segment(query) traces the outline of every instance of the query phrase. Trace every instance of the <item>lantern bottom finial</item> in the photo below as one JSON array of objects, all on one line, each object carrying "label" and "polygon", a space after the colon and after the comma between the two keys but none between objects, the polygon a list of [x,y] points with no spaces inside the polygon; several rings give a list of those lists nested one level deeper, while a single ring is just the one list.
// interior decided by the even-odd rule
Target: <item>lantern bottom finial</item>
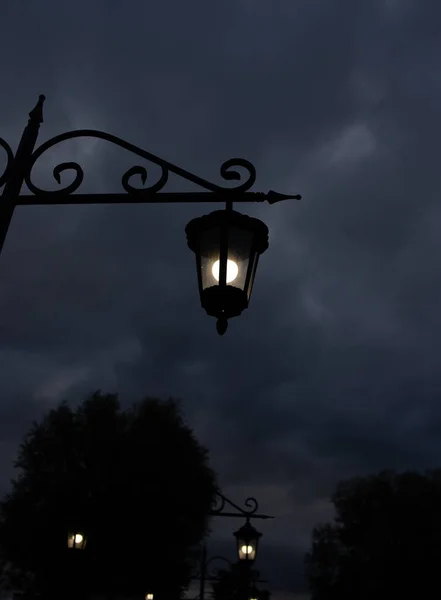
[{"label": "lantern bottom finial", "polygon": [[219,335],[224,335],[227,330],[228,326],[228,320],[223,316],[221,316],[217,318],[216,328]]}]

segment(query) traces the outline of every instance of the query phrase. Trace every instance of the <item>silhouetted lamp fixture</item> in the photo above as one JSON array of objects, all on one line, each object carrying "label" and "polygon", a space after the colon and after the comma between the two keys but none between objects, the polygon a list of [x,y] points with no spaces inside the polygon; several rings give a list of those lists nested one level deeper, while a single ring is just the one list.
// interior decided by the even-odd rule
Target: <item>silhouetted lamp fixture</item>
[{"label": "silhouetted lamp fixture", "polygon": [[219,210],[190,221],[186,228],[188,247],[195,253],[200,297],[202,306],[209,315],[217,318],[217,330],[220,335],[224,334],[228,325],[228,319],[239,315],[248,307],[259,257],[268,247],[268,227],[261,221],[228,208],[224,210]]},{"label": "silhouetted lamp fixture", "polygon": [[253,562],[256,558],[259,540],[262,534],[257,531],[250,523],[248,519],[247,521],[239,530],[234,533],[237,541],[237,548],[239,560]]},{"label": "silhouetted lamp fixture", "polygon": [[[14,211],[17,206],[88,204],[167,203],[226,203],[226,208],[193,220],[186,227],[188,245],[196,256],[201,304],[208,314],[217,318],[217,330],[220,335],[224,334],[228,325],[228,319],[239,315],[248,307],[259,257],[268,247],[268,229],[263,222],[232,210],[233,202],[267,202],[271,204],[290,199],[300,200],[301,195],[286,195],[271,190],[266,193],[250,191],[256,180],[256,170],[253,164],[243,158],[233,158],[226,161],[220,167],[221,178],[227,181],[236,181],[238,185],[218,185],[165,160],[116,136],[98,130],[82,129],[61,133],[35,148],[43,115],[44,95],[40,95],[37,104],[30,114],[15,154],[6,140],[0,137],[0,149],[6,152],[6,166],[0,174],[0,190],[4,185],[0,205],[0,253],[3,247]],[[62,142],[81,137],[105,140],[135,154],[160,168],[160,176],[153,181],[146,166],[134,165],[122,174],[121,183],[124,192],[100,193],[76,193],[84,180],[84,170],[78,163],[69,161],[58,164],[53,168],[53,176],[60,187],[55,190],[42,189],[32,181],[32,172],[36,162],[43,153]],[[171,173],[199,187],[200,191],[178,192],[163,191]],[[61,186],[61,175],[67,171],[73,172],[74,180]],[[134,176],[140,177],[143,187],[133,186]],[[21,194],[23,183],[31,194]]]},{"label": "silhouetted lamp fixture", "polygon": [[67,545],[68,543],[68,548],[77,549],[83,550],[85,548],[87,539],[84,533],[77,530],[68,534]]}]

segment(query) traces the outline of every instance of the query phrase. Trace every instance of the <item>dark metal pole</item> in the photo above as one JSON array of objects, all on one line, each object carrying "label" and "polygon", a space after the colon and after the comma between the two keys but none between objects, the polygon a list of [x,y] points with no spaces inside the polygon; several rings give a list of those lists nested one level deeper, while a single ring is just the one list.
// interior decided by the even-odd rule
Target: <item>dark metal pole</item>
[{"label": "dark metal pole", "polygon": [[200,571],[200,589],[199,600],[204,600],[205,587],[206,569],[206,563],[207,551],[206,544],[204,543],[202,551]]},{"label": "dark metal pole", "polygon": [[45,99],[45,95],[40,95],[38,102],[34,109],[29,114],[29,121],[23,132],[18,148],[12,163],[2,195],[0,203],[0,253],[1,253],[19,195],[30,165],[30,161],[38,135],[40,125],[43,121],[43,103]]}]

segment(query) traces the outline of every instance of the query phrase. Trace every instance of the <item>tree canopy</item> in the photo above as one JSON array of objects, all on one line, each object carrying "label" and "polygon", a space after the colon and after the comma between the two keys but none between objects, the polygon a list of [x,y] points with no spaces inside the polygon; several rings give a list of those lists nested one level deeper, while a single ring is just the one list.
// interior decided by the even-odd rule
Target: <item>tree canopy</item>
[{"label": "tree canopy", "polygon": [[216,574],[217,579],[212,584],[214,600],[249,600],[254,597],[258,600],[270,600],[270,592],[267,590],[261,590],[257,588],[255,584],[259,578],[260,574],[257,570],[253,569],[243,561],[239,561],[231,565],[230,569],[219,569]]},{"label": "tree canopy", "polygon": [[306,556],[306,569],[313,600],[355,600],[397,598],[403,595],[417,597],[429,592],[433,596],[441,594],[441,582],[438,571],[441,560],[441,469],[424,473],[383,471],[375,475],[351,479],[339,483],[332,499],[336,513],[333,523],[322,524],[314,529],[312,537],[312,549]]},{"label": "tree canopy", "polygon": [[[215,476],[208,464],[208,451],[199,444],[190,428],[185,424],[177,401],[146,398],[128,409],[122,411],[117,395],[96,392],[75,409],[64,403],[49,411],[40,422],[35,422],[21,443],[15,465],[19,473],[12,483],[12,489],[0,505],[0,544],[4,557],[24,572],[34,574],[37,588],[47,595],[63,593],[81,585],[90,592],[101,593],[145,594],[148,589],[155,592],[155,600],[178,593],[187,584],[189,574],[188,553],[207,533],[209,511],[216,492]],[[67,535],[75,529],[88,536],[85,550],[68,550]]]}]

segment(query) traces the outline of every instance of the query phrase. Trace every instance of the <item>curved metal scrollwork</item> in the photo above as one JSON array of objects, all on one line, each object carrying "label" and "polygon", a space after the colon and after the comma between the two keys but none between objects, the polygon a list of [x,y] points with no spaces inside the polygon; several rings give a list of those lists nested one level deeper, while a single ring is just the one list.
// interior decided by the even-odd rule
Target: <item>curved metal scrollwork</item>
[{"label": "curved metal scrollwork", "polygon": [[242,508],[227,498],[218,490],[216,493],[215,499],[210,512],[211,516],[222,515],[227,504],[237,510],[239,514],[245,516],[245,517],[250,516],[256,513],[258,509],[258,504],[257,500],[253,497],[248,497],[244,502],[244,506],[247,508]]},{"label": "curved metal scrollwork", "polygon": [[228,558],[221,556],[216,555],[216,556],[211,557],[202,564],[198,565],[192,576],[192,579],[200,579],[203,574],[205,579],[210,580],[216,579],[213,569],[212,563],[216,561],[221,561],[227,564],[231,568],[233,564]]},{"label": "curved metal scrollwork", "polygon": [[143,188],[137,188],[130,184],[129,180],[135,175],[139,175],[144,185],[148,179],[148,169],[144,166],[133,166],[124,173],[121,180],[124,190],[129,194],[151,194],[162,190],[168,181],[169,173],[175,174],[207,190],[214,192],[244,192],[248,190],[254,185],[256,178],[256,169],[248,160],[237,158],[229,159],[221,165],[220,174],[223,179],[229,181],[242,181],[242,176],[238,168],[245,169],[248,173],[248,178],[235,187],[224,187],[214,184],[175,165],[116,136],[96,130],[88,130],[84,129],[67,132],[54,137],[44,143],[33,152],[30,164],[30,168],[25,180],[30,191],[36,195],[71,194],[79,188],[84,178],[84,171],[78,163],[72,162],[61,163],[54,168],[53,175],[57,183],[61,183],[61,173],[72,169],[75,173],[74,181],[61,190],[46,191],[36,186],[31,180],[31,172],[38,158],[49,149],[64,141],[80,137],[91,137],[106,140],[127,150],[161,167],[161,175],[157,181]]},{"label": "curved metal scrollwork", "polygon": [[0,145],[6,152],[7,157],[7,161],[6,166],[4,171],[0,177],[0,187],[4,185],[6,182],[14,159],[14,155],[12,150],[8,143],[2,138],[0,138]]},{"label": "curved metal scrollwork", "polygon": [[248,514],[253,514],[257,511],[258,507],[258,503],[256,499],[253,497],[249,497],[245,500],[244,505],[248,508],[247,513]]},{"label": "curved metal scrollwork", "polygon": [[226,502],[226,498],[218,492],[217,492],[214,499],[213,503],[211,507],[211,515],[220,514],[224,510]]},{"label": "curved metal scrollwork", "polygon": [[233,562],[228,559],[222,556],[217,555],[208,559],[205,565],[206,573],[206,579],[217,580],[217,572],[220,570],[218,569],[215,571],[212,564],[216,561],[221,561],[227,564],[230,569],[233,567]]}]

